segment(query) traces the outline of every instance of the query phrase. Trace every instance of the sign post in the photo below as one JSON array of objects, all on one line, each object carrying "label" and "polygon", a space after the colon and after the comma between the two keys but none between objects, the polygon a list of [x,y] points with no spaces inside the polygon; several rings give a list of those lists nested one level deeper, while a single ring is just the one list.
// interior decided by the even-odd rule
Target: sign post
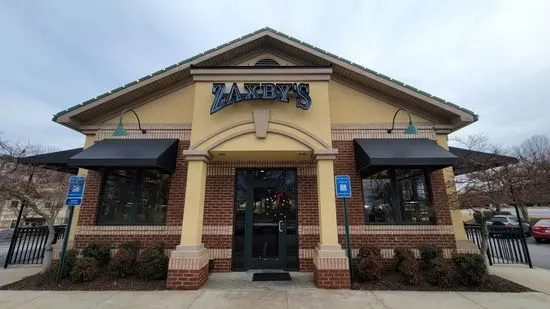
[{"label": "sign post", "polygon": [[62,248],[60,254],[60,260],[57,271],[56,278],[56,284],[59,285],[61,280],[64,267],[66,251],[73,216],[74,212],[74,207],[81,205],[84,191],[85,181],[85,176],[71,176],[69,181],[68,190],[66,198],[65,203],[69,208],[69,214],[68,219],[64,233],[63,243]]},{"label": "sign post", "polygon": [[346,244],[346,249],[348,258],[348,262],[350,277],[350,283],[352,283],[352,260],[351,245],[347,211],[346,198],[351,198],[351,186],[350,177],[347,175],[339,175],[335,177],[336,198],[343,198],[344,223],[345,230]]}]

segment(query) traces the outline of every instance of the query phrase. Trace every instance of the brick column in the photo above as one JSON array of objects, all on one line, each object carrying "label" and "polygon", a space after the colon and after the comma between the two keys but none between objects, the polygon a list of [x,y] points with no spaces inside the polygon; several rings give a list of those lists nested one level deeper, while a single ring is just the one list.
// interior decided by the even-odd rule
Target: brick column
[{"label": "brick column", "polygon": [[169,289],[173,289],[192,290],[200,288],[208,279],[208,270],[209,254],[202,241],[203,222],[206,180],[207,163],[210,157],[207,152],[192,150],[188,150],[183,152],[189,162],[188,167],[186,187],[186,196],[184,210],[181,239],[180,243],[171,254],[168,269],[168,276],[166,286]]},{"label": "brick column", "polygon": [[348,260],[345,253],[342,249],[338,242],[337,217],[336,212],[334,178],[334,170],[333,163],[337,150],[332,149],[315,152],[317,168],[317,181],[319,216],[319,222],[320,244],[316,247],[313,259],[314,269],[314,280],[317,286],[321,288],[350,288],[350,278],[349,273]]}]

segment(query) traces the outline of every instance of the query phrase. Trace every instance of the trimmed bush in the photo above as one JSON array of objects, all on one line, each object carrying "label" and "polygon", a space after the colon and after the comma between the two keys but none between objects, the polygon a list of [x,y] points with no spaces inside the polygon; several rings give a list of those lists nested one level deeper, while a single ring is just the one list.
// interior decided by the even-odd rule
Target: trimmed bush
[{"label": "trimmed bush", "polygon": [[135,270],[137,256],[136,253],[126,249],[120,248],[115,254],[112,258],[109,265],[109,270],[112,276],[116,278],[122,278],[130,276]]},{"label": "trimmed bush", "polygon": [[82,250],[82,257],[88,257],[96,259],[98,262],[100,267],[103,266],[107,266],[111,257],[110,245],[100,242],[92,242]]},{"label": "trimmed bush", "polygon": [[419,264],[414,255],[413,251],[408,248],[397,248],[393,251],[395,252],[395,257],[394,255],[396,270],[402,275],[404,282],[410,285],[416,285],[420,282],[419,269]]},{"label": "trimmed bush", "polygon": [[81,282],[86,282],[94,280],[98,276],[99,272],[99,262],[95,258],[89,257],[82,257],[77,260],[73,268],[70,273],[71,278],[76,281]]},{"label": "trimmed bush", "polygon": [[[63,279],[64,278],[68,277],[78,258],[79,250],[75,249],[70,249],[66,251],[65,256],[65,261],[64,268],[61,275]],[[52,274],[54,278],[57,276],[57,272],[60,265],[60,261],[54,261],[51,266],[49,270]]]},{"label": "trimmed bush", "polygon": [[402,262],[407,259],[409,260],[411,259],[415,259],[414,252],[409,248],[395,248],[394,251],[394,262],[395,268],[397,271],[399,267]]},{"label": "trimmed bush", "polygon": [[123,249],[133,253],[137,256],[139,254],[140,246],[140,242],[138,241],[130,241],[122,243],[118,248],[121,249]]},{"label": "trimmed bush", "polygon": [[421,247],[420,248],[420,265],[422,270],[428,270],[430,266],[430,262],[434,259],[439,257],[442,258],[443,256],[443,251],[441,248],[431,245],[425,245]]},{"label": "trimmed bush", "polygon": [[427,271],[427,278],[429,282],[440,287],[445,288],[450,287],[452,282],[452,269],[448,262],[442,257],[438,256],[430,261]]},{"label": "trimmed bush", "polygon": [[463,284],[469,286],[475,286],[481,284],[485,279],[488,273],[483,257],[479,254],[473,253],[461,253],[453,255],[453,262],[457,279]]},{"label": "trimmed bush", "polygon": [[356,267],[356,278],[359,282],[374,281],[380,281],[381,277],[382,266],[381,261],[375,254],[370,254],[358,260]]},{"label": "trimmed bush", "polygon": [[137,263],[137,269],[139,277],[145,280],[158,280],[165,279],[167,275],[168,265],[168,259],[164,252],[164,244],[158,243],[152,248],[148,248],[143,250],[138,258]]},{"label": "trimmed bush", "polygon": [[78,259],[79,254],[79,250],[77,249],[70,249],[66,251],[65,260],[65,266],[66,264],[69,268],[70,270],[75,265]]},{"label": "trimmed bush", "polygon": [[371,246],[362,246],[359,250],[357,257],[358,258],[360,259],[366,257],[370,255],[373,255],[377,257],[381,257],[381,252],[380,248],[375,247]]}]

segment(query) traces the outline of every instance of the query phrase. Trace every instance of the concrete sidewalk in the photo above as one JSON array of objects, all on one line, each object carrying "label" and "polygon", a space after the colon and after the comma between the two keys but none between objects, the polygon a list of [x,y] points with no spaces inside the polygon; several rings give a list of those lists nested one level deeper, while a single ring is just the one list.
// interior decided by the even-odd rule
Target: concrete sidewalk
[{"label": "concrete sidewalk", "polygon": [[38,265],[24,265],[10,266],[5,269],[0,267],[0,287],[10,283],[18,281],[26,277],[39,273],[41,269],[42,265],[40,264]]},{"label": "concrete sidewalk", "polygon": [[284,291],[264,289],[225,290],[173,291],[138,292],[85,292],[75,291],[71,292],[31,291],[0,291],[0,308],[4,309],[65,308],[77,309],[82,308],[130,308],[134,309],[175,308],[260,308],[264,309],[279,308],[340,308],[344,309],[361,308],[403,308],[442,309],[495,308],[502,309],[511,308],[548,309],[550,305],[550,296],[540,293],[492,293],[420,292],[403,292],[383,291],[377,292],[342,290],[327,290],[303,288],[297,288]]},{"label": "concrete sidewalk", "polygon": [[[490,267],[490,273],[517,283],[534,290],[542,292],[550,296],[550,270],[539,268],[530,269],[527,265],[513,264],[498,264]],[[550,308],[550,303],[547,307]]]}]

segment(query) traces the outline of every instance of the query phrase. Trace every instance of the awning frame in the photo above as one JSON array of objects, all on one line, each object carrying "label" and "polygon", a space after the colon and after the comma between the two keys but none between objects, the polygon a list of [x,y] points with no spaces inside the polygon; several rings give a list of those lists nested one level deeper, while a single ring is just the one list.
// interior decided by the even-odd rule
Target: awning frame
[{"label": "awning frame", "polygon": [[432,171],[454,165],[458,158],[456,156],[433,141],[428,139],[355,139],[354,143],[356,166],[356,170],[363,177],[391,168],[418,168]]},{"label": "awning frame", "polygon": [[178,148],[178,139],[105,139],[91,146],[68,160],[68,165],[87,169],[100,171],[106,168],[155,168],[170,172],[174,172],[176,168],[176,163]]}]

